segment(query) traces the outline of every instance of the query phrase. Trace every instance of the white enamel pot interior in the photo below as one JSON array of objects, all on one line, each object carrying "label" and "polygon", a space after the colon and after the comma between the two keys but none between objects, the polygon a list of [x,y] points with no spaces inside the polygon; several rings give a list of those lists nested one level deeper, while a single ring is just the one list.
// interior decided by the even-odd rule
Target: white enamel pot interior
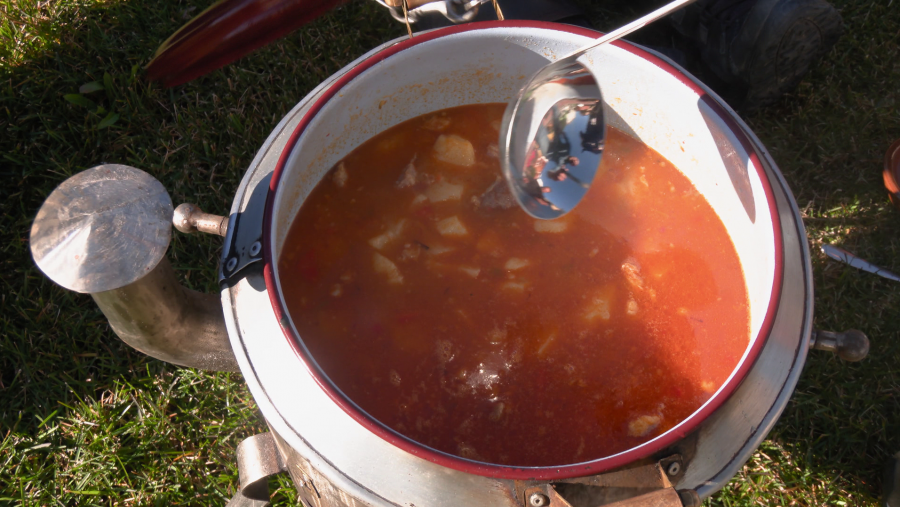
[{"label": "white enamel pot interior", "polygon": [[510,467],[471,461],[421,446],[375,421],[342,394],[324,375],[304,346],[282,301],[277,261],[291,225],[304,200],[327,171],[362,142],[390,127],[432,111],[466,104],[507,102],[527,77],[552,60],[587,43],[596,33],[570,26],[545,23],[475,23],[431,32],[386,48],[367,59],[327,87],[300,122],[286,146],[271,180],[264,227],[265,277],[273,307],[288,342],[332,401],[358,422],[389,443],[434,463],[472,474],[509,479],[555,479],[600,473],[639,459],[679,441],[719,407],[739,385],[765,343],[775,314],[782,281],[782,245],[775,200],[766,173],[755,155],[754,144],[738,126],[733,113],[719,105],[692,78],[652,54],[623,42],[592,50],[582,60],[598,78],[603,91],[608,123],[655,149],[687,177],[717,213],[731,237],[743,268],[750,306],[750,342],[742,358],[724,385],[696,412],[665,433],[637,447],[590,462],[550,467]]}]

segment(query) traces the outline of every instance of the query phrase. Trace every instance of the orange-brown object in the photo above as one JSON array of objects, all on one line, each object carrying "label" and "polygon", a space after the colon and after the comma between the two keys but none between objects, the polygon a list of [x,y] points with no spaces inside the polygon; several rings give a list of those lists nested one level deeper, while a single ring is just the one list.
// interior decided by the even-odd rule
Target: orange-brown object
[{"label": "orange-brown object", "polygon": [[890,199],[894,206],[900,209],[900,180],[900,139],[897,139],[890,147],[887,151],[884,158],[884,163],[883,176],[884,184],[888,191]]},{"label": "orange-brown object", "polygon": [[207,9],[190,21],[163,43],[146,69],[148,80],[160,81],[167,87],[182,84],[230,63],[260,47],[284,36],[339,4],[343,0],[221,0]]}]

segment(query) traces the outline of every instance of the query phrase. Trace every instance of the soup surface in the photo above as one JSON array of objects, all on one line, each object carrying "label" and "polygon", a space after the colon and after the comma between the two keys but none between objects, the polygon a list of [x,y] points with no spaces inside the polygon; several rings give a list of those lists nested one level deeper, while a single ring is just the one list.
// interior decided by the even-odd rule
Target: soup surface
[{"label": "soup surface", "polygon": [[626,450],[665,432],[699,408],[725,381],[747,348],[749,337],[748,298],[738,257],[724,227],[702,196],[669,162],[639,142],[610,128],[601,168],[585,200],[569,214],[552,222],[532,219],[515,204],[500,175],[496,141],[504,104],[463,106],[412,119],[367,141],[334,167],[307,198],[293,224],[279,260],[279,274],[288,311],[303,340],[323,370],[345,395],[386,426],[432,448],[473,460],[517,466],[550,466],[588,461]]}]

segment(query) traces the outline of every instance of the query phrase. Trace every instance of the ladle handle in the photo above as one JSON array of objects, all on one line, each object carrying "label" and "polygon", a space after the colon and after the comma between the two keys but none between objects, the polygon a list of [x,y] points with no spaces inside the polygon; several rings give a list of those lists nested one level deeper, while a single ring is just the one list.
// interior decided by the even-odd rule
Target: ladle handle
[{"label": "ladle handle", "polygon": [[692,3],[697,0],[677,0],[663,6],[656,10],[621,27],[597,39],[588,45],[573,52],[563,58],[577,57],[589,50],[625,36],[675,11]]}]

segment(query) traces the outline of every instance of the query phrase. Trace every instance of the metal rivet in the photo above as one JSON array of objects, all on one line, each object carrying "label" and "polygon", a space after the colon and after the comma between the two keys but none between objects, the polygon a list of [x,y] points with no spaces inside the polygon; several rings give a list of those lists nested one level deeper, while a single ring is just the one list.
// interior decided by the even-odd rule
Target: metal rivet
[{"label": "metal rivet", "polygon": [[252,244],[250,248],[250,252],[251,256],[255,256],[260,252],[261,248],[261,244],[258,240]]},{"label": "metal rivet", "polygon": [[681,471],[681,464],[678,462],[671,462],[667,468],[667,474],[671,476],[675,476],[679,474]]},{"label": "metal rivet", "polygon": [[532,507],[544,507],[549,505],[549,499],[544,495],[540,493],[532,493],[529,498],[529,502]]},{"label": "metal rivet", "polygon": [[230,272],[234,270],[238,263],[237,258],[233,257],[227,261],[226,266],[226,270]]}]

